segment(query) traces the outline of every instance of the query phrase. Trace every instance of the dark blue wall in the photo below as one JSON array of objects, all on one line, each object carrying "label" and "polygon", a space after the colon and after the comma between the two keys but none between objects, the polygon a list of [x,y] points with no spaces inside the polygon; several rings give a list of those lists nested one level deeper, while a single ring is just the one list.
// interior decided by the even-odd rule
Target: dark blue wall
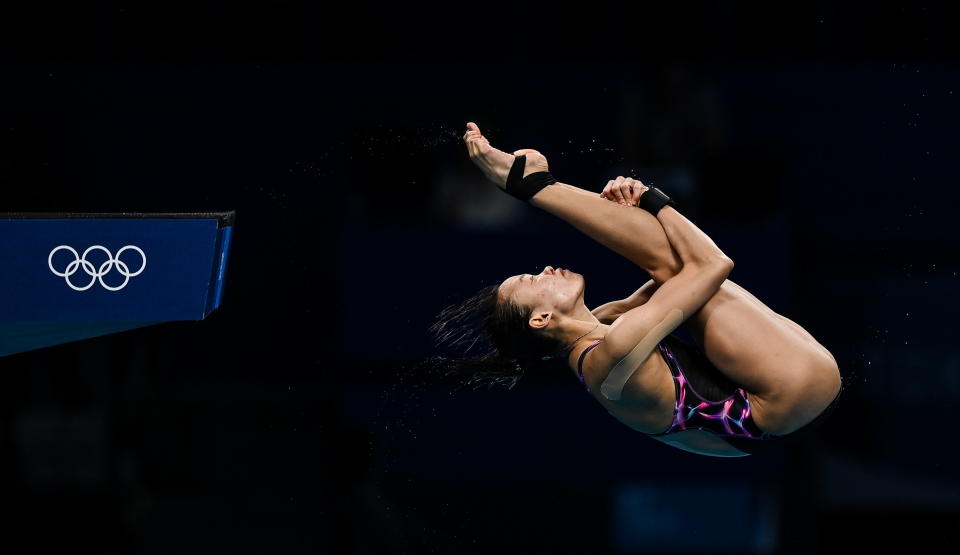
[{"label": "dark blue wall", "polygon": [[[956,9],[944,6],[776,8],[744,3],[581,7],[575,12],[515,2],[481,5],[467,18],[423,3],[328,5],[277,1],[250,3],[99,3],[46,10],[34,5],[5,7],[0,17],[0,191],[4,211],[238,211],[223,306],[203,322],[166,324],[5,358],[0,396],[0,475],[12,537],[96,553],[665,552],[810,552],[880,545],[956,549],[960,491],[951,430],[960,393],[953,321],[959,270],[955,157],[960,111]],[[694,456],[648,439],[608,417],[568,372],[525,376],[514,390],[471,390],[411,369],[437,351],[426,331],[440,309],[508,276],[558,265],[583,273],[590,307],[627,295],[648,279],[642,271],[553,216],[512,199],[481,178],[459,142],[467,121],[477,122],[496,147],[540,149],[560,180],[597,192],[613,176],[630,175],[668,190],[685,213],[737,262],[732,279],[809,331],[837,357],[847,390],[833,417],[810,441],[745,460]]]}]

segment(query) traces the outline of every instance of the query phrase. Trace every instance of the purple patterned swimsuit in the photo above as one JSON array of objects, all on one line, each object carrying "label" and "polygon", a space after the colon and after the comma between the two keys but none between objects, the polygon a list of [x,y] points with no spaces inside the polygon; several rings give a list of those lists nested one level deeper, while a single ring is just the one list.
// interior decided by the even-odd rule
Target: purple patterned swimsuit
[{"label": "purple patterned swimsuit", "polygon": [[[663,432],[648,435],[663,436],[687,430],[705,430],[713,433],[746,452],[760,440],[776,440],[784,437],[762,431],[753,420],[750,409],[750,400],[744,390],[719,375],[719,371],[701,353],[678,338],[670,335],[657,345],[672,374],[677,399],[673,414],[673,423]],[[697,380],[713,399],[721,399],[713,402],[700,394],[691,384],[681,365],[683,359],[688,373],[692,370],[697,371]],[[602,339],[584,349],[576,366],[583,386],[590,390],[583,378],[583,359],[590,350],[601,343]],[[818,424],[834,406],[836,400],[816,419]]]},{"label": "purple patterned swimsuit", "polygon": [[[647,435],[662,436],[692,429],[706,430],[726,440],[736,447],[748,453],[765,440],[776,440],[788,437],[763,432],[752,419],[750,402],[746,391],[732,383],[720,373],[699,350],[671,335],[658,344],[659,351],[666,362],[673,376],[676,394],[673,423],[663,432]],[[793,436],[801,431],[805,432],[820,424],[833,409],[839,398],[839,393],[833,402],[813,421],[788,436]],[[583,361],[589,350],[600,344],[601,339],[585,349],[580,356],[578,363],[579,380],[590,391],[583,378],[582,367]],[[715,400],[711,401],[691,385],[688,375],[695,377],[703,392]],[[687,368],[686,375],[682,366]]]},{"label": "purple patterned swimsuit", "polygon": [[721,437],[738,437],[752,439],[776,439],[777,437],[759,429],[752,418],[750,402],[745,390],[739,387],[730,396],[718,401],[709,401],[697,392],[683,373],[676,354],[662,341],[658,346],[673,376],[678,399],[675,409],[674,420],[670,428],[664,432],[649,435],[661,436],[689,429],[697,429],[708,430]]}]

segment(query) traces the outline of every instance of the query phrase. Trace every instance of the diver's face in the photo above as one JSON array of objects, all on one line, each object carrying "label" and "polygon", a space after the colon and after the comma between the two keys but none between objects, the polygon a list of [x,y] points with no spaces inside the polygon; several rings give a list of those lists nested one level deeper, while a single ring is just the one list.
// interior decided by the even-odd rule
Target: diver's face
[{"label": "diver's face", "polygon": [[540,274],[522,274],[509,277],[500,286],[502,294],[510,298],[519,305],[532,307],[536,310],[540,309],[556,311],[564,314],[571,313],[581,300],[583,295],[585,281],[582,275],[568,270],[546,266]]}]

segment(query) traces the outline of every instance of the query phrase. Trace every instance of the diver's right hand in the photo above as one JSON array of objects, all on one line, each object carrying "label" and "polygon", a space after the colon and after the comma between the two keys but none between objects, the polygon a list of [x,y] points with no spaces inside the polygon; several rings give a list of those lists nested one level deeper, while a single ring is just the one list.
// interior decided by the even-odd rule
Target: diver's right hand
[{"label": "diver's right hand", "polygon": [[638,180],[631,178],[627,178],[619,176],[615,179],[609,181],[600,196],[614,202],[628,206],[639,206],[639,200],[643,193],[650,188]]}]

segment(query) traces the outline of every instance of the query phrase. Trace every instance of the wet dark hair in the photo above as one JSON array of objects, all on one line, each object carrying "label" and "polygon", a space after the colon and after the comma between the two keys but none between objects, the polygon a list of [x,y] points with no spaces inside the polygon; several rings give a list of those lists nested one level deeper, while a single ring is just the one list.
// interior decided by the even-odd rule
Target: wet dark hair
[{"label": "wet dark hair", "polygon": [[497,385],[504,385],[509,389],[513,388],[525,372],[558,364],[569,349],[562,341],[534,330],[528,323],[534,308],[519,305],[508,298],[502,299],[498,296],[499,284],[484,287],[464,301],[448,306],[437,315],[437,321],[428,329],[434,336],[437,347],[446,344],[454,348],[469,344],[465,350],[464,355],[479,342],[486,343],[486,350],[481,356],[453,358],[439,356],[429,359],[434,366],[442,369],[445,375],[454,375],[465,379],[465,385],[488,383],[488,388]]}]

